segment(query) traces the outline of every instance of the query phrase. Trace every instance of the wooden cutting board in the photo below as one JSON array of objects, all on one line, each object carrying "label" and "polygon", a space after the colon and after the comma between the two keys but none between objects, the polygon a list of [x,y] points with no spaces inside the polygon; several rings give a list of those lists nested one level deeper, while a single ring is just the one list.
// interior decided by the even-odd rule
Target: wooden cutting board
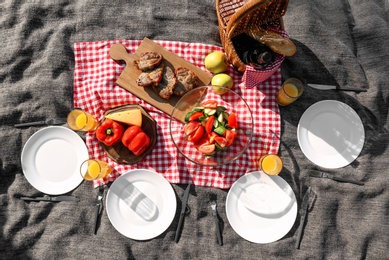
[{"label": "wooden cutting board", "polygon": [[212,75],[166,49],[148,38],[144,38],[137,50],[132,54],[128,53],[124,45],[120,44],[115,44],[111,46],[109,54],[112,59],[116,61],[125,61],[126,65],[116,82],[120,86],[133,94],[169,115],[171,114],[175,105],[181,97],[172,95],[169,100],[161,98],[157,93],[153,91],[152,87],[141,87],[136,84],[137,79],[142,72],[133,65],[134,60],[138,59],[143,52],[148,52],[152,51],[157,52],[163,55],[165,66],[170,66],[174,72],[177,67],[185,67],[195,73],[199,79],[199,86],[209,85],[212,77]]}]

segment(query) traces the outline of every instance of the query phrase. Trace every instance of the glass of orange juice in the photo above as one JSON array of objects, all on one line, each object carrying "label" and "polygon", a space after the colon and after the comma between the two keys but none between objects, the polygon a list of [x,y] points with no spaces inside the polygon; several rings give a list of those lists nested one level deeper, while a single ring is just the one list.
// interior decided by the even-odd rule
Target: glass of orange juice
[{"label": "glass of orange juice", "polygon": [[68,114],[67,119],[67,123],[70,128],[76,131],[91,131],[95,130],[98,124],[98,122],[96,118],[90,114],[86,112],[81,109],[74,109]]},{"label": "glass of orange juice", "polygon": [[280,89],[277,94],[276,98],[279,105],[284,106],[288,105],[292,103],[300,97],[304,90],[304,86],[302,82],[299,79],[295,78],[290,78],[285,81]]},{"label": "glass of orange juice", "polygon": [[112,172],[113,168],[108,164],[107,163],[100,160],[94,159],[88,159],[81,164],[80,171],[82,177],[86,180],[91,181],[93,180],[105,178],[106,176]]},{"label": "glass of orange juice", "polygon": [[281,159],[278,155],[274,154],[269,154],[262,156],[259,160],[259,168],[265,173],[269,175],[276,175],[280,173],[283,167],[283,164]]}]

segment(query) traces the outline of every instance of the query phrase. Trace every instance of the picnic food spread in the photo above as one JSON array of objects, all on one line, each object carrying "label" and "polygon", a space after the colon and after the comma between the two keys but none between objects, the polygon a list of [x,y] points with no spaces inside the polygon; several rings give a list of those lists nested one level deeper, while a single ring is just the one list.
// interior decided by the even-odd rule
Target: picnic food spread
[{"label": "picnic food spread", "polygon": [[[71,3],[3,0],[3,38],[1,79],[2,85],[1,141],[2,145],[0,195],[2,236],[0,250],[4,259],[26,259],[46,257],[52,259],[144,259],[256,259],[331,259],[338,255],[348,259],[386,259],[389,230],[387,205],[389,195],[385,164],[389,151],[387,102],[389,93],[389,82],[386,77],[389,64],[389,26],[385,1],[346,1],[224,0],[208,1],[129,1],[118,4],[100,0]],[[210,155],[201,154],[185,133],[185,116],[208,100],[215,100],[230,116],[236,114],[235,140],[226,148],[226,136],[217,134],[212,123],[208,147],[216,150]],[[138,125],[151,141],[146,150],[137,156],[121,140],[110,146],[96,139],[96,128],[108,118],[123,126],[123,133],[132,126]],[[176,69],[187,68],[198,77],[198,86],[181,96],[172,93],[177,80]],[[133,64],[145,52],[163,55],[159,66],[143,71]],[[137,80],[141,74],[155,69],[163,65],[162,78],[157,85],[139,86]],[[220,52],[216,63],[226,57],[228,64],[222,73],[205,64],[206,56]],[[259,42],[254,49],[231,48],[231,41],[243,34],[248,41]],[[200,121],[201,114],[193,113],[189,118],[205,136],[213,119]],[[292,57],[293,48],[277,51],[278,42],[289,44],[285,39],[292,41],[298,49]],[[286,83],[289,78],[300,79],[303,92]],[[74,118],[74,125],[66,117],[77,108],[80,112]],[[244,67],[233,61],[232,54],[238,52]],[[250,35],[260,25],[260,42]],[[103,164],[113,170],[108,175],[100,174]],[[232,118],[221,123],[233,126]],[[274,46],[264,44],[270,36]],[[289,5],[285,16],[281,17],[288,1]],[[88,158],[97,163],[83,164]],[[176,232],[182,215],[181,231]]]},{"label": "picnic food spread", "polygon": [[[115,168],[122,164],[129,165],[122,168],[125,169],[134,163],[139,165],[153,155],[154,146],[163,144],[170,141],[163,134],[163,126],[156,132],[156,126],[159,122],[153,119],[163,120],[151,106],[158,103],[170,102],[179,113],[174,124],[181,125],[181,130],[185,136],[183,144],[187,143],[191,144],[192,153],[196,150],[203,156],[199,158],[199,165],[205,165],[207,158],[211,158],[209,166],[228,165],[238,170],[248,171],[248,167],[239,168],[233,167],[234,163],[246,163],[256,168],[258,167],[245,159],[238,160],[241,156],[247,153],[251,143],[272,142],[273,146],[259,146],[269,152],[277,152],[277,140],[275,135],[263,135],[253,133],[253,118],[249,107],[244,98],[235,93],[232,88],[244,89],[244,82],[237,85],[232,84],[236,76],[233,72],[223,69],[223,73],[217,73],[212,76],[215,86],[209,85],[211,77],[205,77],[195,68],[188,64],[175,66],[165,63],[163,52],[150,51],[142,52],[132,63],[136,70],[140,71],[136,78],[132,77],[129,82],[132,88],[149,89],[158,96],[151,96],[142,101],[147,101],[138,107],[126,107],[127,103],[112,108],[103,115],[95,132],[91,131],[87,134],[88,138],[87,145],[93,143],[93,139],[97,139],[101,147],[94,150],[104,150],[105,156],[114,160],[109,164],[114,170],[108,175],[93,181],[96,186],[109,182],[114,182],[122,174]],[[242,173],[236,172],[224,185],[230,186],[240,177]],[[254,109],[257,97],[250,94],[251,90],[246,90],[248,98],[252,97],[251,105]],[[210,173],[204,176],[198,175],[203,180],[214,178],[210,169]],[[190,105],[186,108],[180,105],[181,97],[187,99],[189,103],[183,102],[184,105]],[[144,214],[143,210],[137,207],[132,209],[138,214]],[[163,142],[158,144],[156,137],[162,134]],[[275,99],[275,90],[269,88],[269,92]],[[157,207],[157,211],[162,210],[154,200],[150,199]],[[144,111],[146,107],[155,117],[149,115]],[[120,87],[124,86],[118,77],[117,83]],[[275,125],[275,132],[279,132],[279,125]],[[176,132],[170,130],[171,139]],[[216,164],[211,161],[213,157],[217,158]],[[274,109],[269,109],[269,115],[273,114]],[[171,127],[173,116],[173,112],[169,122]],[[150,214],[155,216],[157,222],[160,215]],[[216,101],[217,97],[224,97],[220,101]],[[278,121],[280,117],[276,116],[274,122]],[[127,204],[131,209],[134,204]],[[174,142],[177,147],[182,144]],[[188,111],[191,106],[197,104],[197,105]],[[273,98],[272,106],[276,106]],[[176,170],[174,174],[182,174]],[[204,55],[200,59],[203,63]],[[172,97],[179,97],[176,101]],[[219,82],[214,79],[221,78]],[[254,156],[259,156],[256,151]],[[204,91],[199,87],[205,87]],[[198,89],[201,91],[191,92]],[[175,156],[174,160],[180,159]],[[104,95],[102,91],[100,98]],[[163,145],[161,149],[166,149]],[[204,63],[200,66],[205,67]]]},{"label": "picnic food spread", "polygon": [[[211,70],[219,72],[212,75],[211,87],[207,86],[214,93],[201,91],[190,93],[198,87],[198,76],[192,71],[183,66],[170,67],[163,63],[164,59],[160,52],[143,52],[133,64],[142,71],[135,80],[136,84],[132,85],[138,88],[150,88],[163,100],[169,100],[175,96],[186,98],[181,105],[181,98],[175,103],[171,103],[178,114],[171,113],[170,124],[170,135],[176,147],[186,158],[200,165],[207,165],[211,166],[223,165],[223,160],[207,164],[207,158],[220,158],[231,149],[237,149],[232,146],[238,143],[242,133],[247,133],[247,129],[243,132],[240,128],[245,125],[241,119],[240,113],[231,111],[221,103],[212,99],[212,95],[222,96],[226,95],[222,102],[228,102],[235,99],[230,96],[235,88],[246,94],[251,93],[249,88],[244,89],[246,82],[236,85],[224,82],[212,84],[213,79],[222,76],[227,76],[234,80],[230,75],[231,71],[220,72],[211,67]],[[151,138],[138,126],[132,125],[125,130],[121,140],[122,145],[130,150],[134,156],[141,156],[150,146]],[[279,220],[285,218],[285,226],[279,234],[273,238],[264,241],[271,242],[283,237],[293,225],[297,210],[296,199],[291,194],[288,198],[290,205]],[[278,157],[276,163],[265,159],[261,161],[262,167],[267,170],[269,175],[277,175],[282,169],[282,159]],[[280,45],[276,45],[282,49],[273,48],[279,53],[292,55],[293,49],[287,40]],[[185,138],[175,140],[177,126],[172,130],[172,119],[174,114],[181,123],[175,122]],[[226,159],[233,159],[226,164],[232,164],[245,152],[250,143],[251,138],[248,143],[235,158],[228,155]],[[257,242],[262,241],[250,237],[240,231],[239,225],[235,231],[247,239]],[[157,99],[148,98],[143,105],[152,111],[147,104],[154,105]],[[123,112],[115,112],[109,117],[118,119],[123,117]],[[269,150],[265,153],[255,155],[257,163],[260,155],[278,153]],[[276,103],[276,90],[270,95],[272,99],[271,104]],[[191,157],[190,153],[195,153],[195,149],[203,157]],[[256,69],[260,71],[270,65],[261,64]],[[232,223],[236,222],[236,217],[230,215],[229,219]],[[233,178],[232,184],[236,183],[241,178]],[[254,56],[250,56],[251,62],[259,62],[259,59],[254,61]],[[148,160],[146,156],[137,162]],[[191,176],[196,182],[196,173]],[[250,200],[255,198],[247,197],[243,198]],[[279,46],[286,46],[287,51]],[[134,123],[138,120],[128,119]],[[256,106],[251,102],[252,109]],[[116,83],[123,87],[120,81]],[[205,62],[204,55],[201,60]],[[205,177],[197,174],[199,178]],[[112,177],[114,182],[117,177]],[[129,119],[132,115],[127,114]],[[273,59],[267,62],[274,62]],[[208,97],[203,101],[204,96]],[[203,62],[202,67],[206,67]],[[163,126],[162,133],[157,133],[163,135]],[[212,175],[208,175],[210,179]]]},{"label": "picnic food spread", "polygon": [[[58,250],[68,251],[70,258],[82,257],[82,249],[71,250],[89,234],[104,237],[104,249],[98,243],[89,253],[99,255],[114,251],[118,258],[154,257],[159,250],[164,258],[207,258],[209,252],[223,258],[249,258],[258,252],[266,259],[288,255],[292,258],[308,258],[316,255],[325,258],[335,254],[353,258],[360,252],[370,252],[366,257],[379,259],[376,242],[382,238],[370,240],[371,236],[383,232],[362,224],[366,198],[374,199],[369,205],[368,220],[380,224],[386,215],[381,209],[384,194],[378,186],[380,163],[374,171],[365,171],[368,162],[379,162],[369,153],[380,156],[385,147],[384,123],[371,119],[379,107],[368,102],[375,100],[382,106],[384,98],[373,99],[374,90],[387,97],[379,77],[373,82],[373,62],[366,62],[363,43],[353,41],[364,35],[366,23],[350,26],[342,34],[330,19],[317,19],[318,23],[330,23],[334,33],[317,35],[319,41],[330,48],[322,48],[313,37],[306,41],[307,31],[303,28],[292,31],[293,42],[289,38],[282,23],[274,22],[254,28],[250,22],[227,35],[233,41],[244,36],[250,48],[236,44],[233,51],[193,34],[188,39],[180,26],[176,26],[177,33],[170,42],[162,32],[167,27],[161,26],[155,35],[140,26],[137,32],[126,29],[134,26],[129,22],[122,30],[129,34],[122,40],[100,40],[85,30],[85,36],[72,34],[71,40],[89,40],[74,43],[74,64],[74,85],[72,91],[55,88],[55,96],[63,97],[70,93],[74,95],[74,107],[89,113],[98,123],[95,128],[85,128],[80,116],[77,128],[48,127],[27,141],[20,160],[25,179],[14,176],[20,187],[7,189],[4,235],[7,249],[17,254],[22,246],[32,256],[45,254],[34,250],[46,243],[50,249],[52,237],[58,237]],[[43,111],[31,109],[30,97],[36,107],[45,107],[32,94],[34,88],[24,89],[25,95],[8,94],[13,88],[6,88],[6,95],[28,100],[15,107],[17,119],[33,119]],[[65,196],[34,196],[39,199],[68,201],[41,207],[45,202],[17,200],[23,192],[34,192],[34,188],[52,195],[70,193]],[[41,63],[26,63],[23,59],[11,69],[5,61],[6,72],[19,68],[23,72],[13,76],[12,82],[38,71],[29,69],[38,66],[42,72]],[[46,74],[52,73],[56,81],[65,84],[60,64],[65,55],[53,60],[52,69],[43,69]],[[354,79],[365,73],[369,84],[364,93],[344,91],[353,88]],[[89,159],[100,160],[98,164],[89,164],[89,182],[83,181],[80,163]],[[349,74],[352,56],[356,54],[364,73]],[[1,185],[7,188],[10,181],[8,172],[14,170],[14,162],[8,162],[6,156],[3,163],[6,181]],[[17,139],[26,140],[36,128],[23,126]],[[235,52],[246,67],[244,71],[231,60],[230,52]],[[300,78],[302,90],[285,83],[292,78]],[[208,245],[207,251],[185,246],[194,241],[201,247]],[[376,132],[381,142],[379,152],[372,138]],[[311,166],[321,168],[316,175],[304,171]],[[49,118],[40,125],[64,124]],[[351,225],[357,226],[358,236],[349,236]],[[41,46],[52,49],[53,43],[66,45],[66,39]],[[285,28],[299,27],[305,18],[305,14],[296,23]],[[340,46],[333,46],[333,37],[340,35]],[[101,173],[103,162],[111,171],[106,175]],[[33,43],[27,42],[34,52],[33,58],[39,58]],[[67,231],[74,222],[82,230],[71,228],[73,236]],[[295,4],[294,9],[301,9],[312,4]],[[174,245],[174,233],[179,234],[179,245]],[[357,16],[358,5],[354,5],[350,13]],[[56,116],[57,111],[47,110],[47,116]],[[56,251],[51,251],[50,258],[60,258]],[[145,248],[154,244],[160,245],[150,250],[150,255]],[[147,34],[153,39],[133,39]],[[163,13],[154,8],[156,20]],[[319,18],[325,18],[320,13],[327,5],[320,5]],[[71,110],[69,104],[54,105]],[[314,79],[319,89],[309,87]],[[65,104],[70,98],[55,98]],[[272,243],[265,246],[256,246],[251,243]],[[29,56],[27,51],[14,57]],[[33,188],[26,190],[26,179]],[[21,148],[22,141],[11,142]],[[9,85],[10,79],[6,76],[3,83]],[[15,236],[8,234],[7,230],[16,231]],[[339,241],[347,246],[336,248]],[[333,90],[326,90],[325,84],[331,85]],[[50,90],[53,84],[41,85]],[[126,9],[137,13],[143,9]],[[353,48],[342,51],[349,43]],[[30,233],[37,239],[28,240]],[[27,110],[34,114],[26,118]],[[119,34],[114,29],[110,36]],[[17,221],[21,217],[30,221]],[[210,35],[216,32],[203,30]],[[77,30],[85,23],[78,23]],[[320,29],[314,24],[309,28]],[[35,81],[41,77],[29,77]],[[359,247],[363,243],[370,247]],[[62,109],[58,113],[68,113]]]}]

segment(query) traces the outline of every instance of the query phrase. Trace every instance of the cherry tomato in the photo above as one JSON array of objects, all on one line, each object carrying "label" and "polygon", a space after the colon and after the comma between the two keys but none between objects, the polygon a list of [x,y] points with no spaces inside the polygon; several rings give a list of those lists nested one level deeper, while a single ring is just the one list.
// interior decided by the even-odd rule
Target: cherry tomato
[{"label": "cherry tomato", "polygon": [[188,136],[190,135],[197,130],[197,128],[201,126],[201,123],[198,121],[192,121],[185,125],[184,130],[185,135]]},{"label": "cherry tomato", "polygon": [[216,109],[218,105],[217,102],[218,101],[212,100],[208,100],[206,101],[201,104],[203,108],[204,107],[205,108]]},{"label": "cherry tomato", "polygon": [[235,137],[236,139],[237,133],[238,132],[230,130],[226,130],[224,134],[225,136],[225,138],[227,141],[226,147],[230,146],[234,141]]},{"label": "cherry tomato", "polygon": [[210,134],[212,131],[213,125],[215,118],[214,114],[213,116],[212,114],[207,120],[205,124],[205,129],[207,134]]},{"label": "cherry tomato", "polygon": [[208,136],[209,143],[213,144],[215,142],[215,138],[219,136],[219,135],[214,132],[211,132]]},{"label": "cherry tomato", "polygon": [[193,142],[193,143],[198,141],[203,136],[204,132],[204,128],[200,123],[199,127],[197,127],[195,131],[191,132],[191,134],[187,135],[187,139],[189,142]]},{"label": "cherry tomato", "polygon": [[194,147],[198,150],[200,146],[206,144],[210,144],[209,139],[207,134],[204,134],[198,141],[194,142]]},{"label": "cherry tomato", "polygon": [[198,147],[198,150],[203,154],[208,155],[212,154],[215,150],[216,149],[215,144],[203,144]]},{"label": "cherry tomato", "polygon": [[228,142],[227,143],[227,139],[221,136],[217,136],[216,138],[215,136],[215,142],[222,148],[226,147]]},{"label": "cherry tomato", "polygon": [[229,127],[234,128],[238,128],[237,119],[237,118],[236,114],[232,112],[232,113],[229,114],[228,119],[228,123]]},{"label": "cherry tomato", "polygon": [[204,115],[203,112],[196,112],[194,113],[190,116],[188,120],[189,122],[192,121],[196,120],[200,117]]}]

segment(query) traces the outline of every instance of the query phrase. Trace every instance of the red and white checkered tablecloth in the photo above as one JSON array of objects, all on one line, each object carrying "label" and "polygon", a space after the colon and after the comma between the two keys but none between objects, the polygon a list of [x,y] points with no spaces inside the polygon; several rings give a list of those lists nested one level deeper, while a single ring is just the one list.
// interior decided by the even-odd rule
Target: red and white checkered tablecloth
[{"label": "red and white checkered tablecloth", "polygon": [[[131,165],[125,164],[119,164],[107,157],[106,153],[100,145],[93,133],[86,133],[86,143],[90,157],[106,161],[114,168],[114,172],[106,180],[93,182],[95,186],[112,181],[128,171],[134,169],[150,169],[164,176],[170,183],[181,184],[186,184],[190,182],[196,185],[228,189],[238,178],[247,173],[258,169],[258,160],[261,155],[268,153],[277,153],[280,142],[280,121],[279,108],[275,100],[275,96],[281,84],[281,70],[279,69],[266,81],[253,88],[246,88],[245,82],[242,82],[242,75],[231,66],[227,72],[234,78],[234,89],[240,88],[243,97],[251,108],[254,119],[254,134],[252,142],[246,152],[240,158],[229,164],[217,167],[211,167],[199,166],[187,160],[176,150],[169,133],[169,116],[115,84],[125,65],[117,63],[110,58],[109,51],[111,45],[117,43],[123,44],[129,52],[135,52],[142,40],[112,40],[96,42],[78,42],[74,44],[75,61],[74,84],[74,107],[82,108],[101,120],[106,110],[119,106],[129,104],[141,104],[157,122],[158,141],[153,151],[140,162]],[[220,47],[206,44],[169,41],[154,41],[170,51],[205,70],[203,62],[206,55],[213,51],[224,51]],[[251,79],[256,79],[254,75]]]}]

